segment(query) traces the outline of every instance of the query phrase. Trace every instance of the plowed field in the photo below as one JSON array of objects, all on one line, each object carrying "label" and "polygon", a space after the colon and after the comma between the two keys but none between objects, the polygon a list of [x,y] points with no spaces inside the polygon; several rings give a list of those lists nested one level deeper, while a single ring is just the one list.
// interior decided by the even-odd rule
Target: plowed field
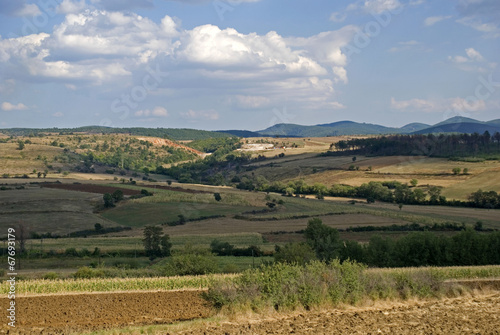
[{"label": "plowed field", "polygon": [[177,333],[182,334],[240,335],[247,334],[313,334],[318,335],[347,334],[444,334],[500,334],[500,293],[493,294],[437,301],[397,303],[391,304],[387,303],[382,307],[363,308],[304,313],[286,317],[265,320],[228,323],[203,329]]},{"label": "plowed field", "polygon": [[[216,324],[201,324],[183,331],[158,330],[155,334],[212,334],[216,335],[239,334],[413,334],[500,334],[500,292],[484,293],[456,298],[428,301],[380,302],[370,307],[350,307],[317,312],[294,313],[284,316],[273,316],[262,319],[248,319]],[[150,292],[50,295],[20,297],[16,298],[17,310],[17,326],[14,331],[3,324],[0,333],[19,334],[68,334],[84,331],[166,323],[210,316],[212,312],[200,297],[200,291],[171,291],[167,292]],[[8,301],[3,297],[0,301],[3,311]]]},{"label": "plowed field", "polygon": [[[78,331],[113,328],[134,325],[162,324],[191,319],[209,317],[211,310],[200,296],[200,291],[187,290],[181,291],[133,292],[86,294],[44,295],[20,297],[16,297],[16,331],[20,334],[68,334]],[[0,305],[3,311],[6,311],[9,301],[6,297],[0,299]],[[15,329],[9,329],[6,322],[2,322],[0,333],[11,332]]]}]

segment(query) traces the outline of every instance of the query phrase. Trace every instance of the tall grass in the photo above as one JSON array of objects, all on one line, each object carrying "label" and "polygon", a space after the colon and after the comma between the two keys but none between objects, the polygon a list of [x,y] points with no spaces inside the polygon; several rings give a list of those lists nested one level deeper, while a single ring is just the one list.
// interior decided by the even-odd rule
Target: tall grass
[{"label": "tall grass", "polygon": [[[462,273],[450,269],[440,270],[435,268],[374,270],[369,270],[363,265],[355,262],[334,260],[330,263],[314,261],[304,266],[277,263],[247,270],[240,276],[230,281],[214,281],[205,294],[205,298],[218,308],[234,311],[242,311],[247,310],[262,311],[270,308],[283,311],[301,308],[308,309],[321,306],[335,306],[341,304],[355,304],[366,299],[407,299],[413,297],[438,297],[445,293],[446,286],[443,282],[451,275],[471,275],[475,271]],[[475,273],[495,275],[497,270],[483,270]]]},{"label": "tall grass", "polygon": [[439,267],[420,267],[398,268],[375,268],[367,269],[367,273],[389,273],[406,272],[410,273],[412,272],[429,271],[445,280],[450,280],[455,279],[460,280],[471,279],[494,278],[500,278],[500,265],[485,265],[483,266],[461,266]]},{"label": "tall grass", "polygon": [[[38,294],[84,292],[98,292],[150,290],[209,289],[206,298],[216,306],[233,309],[242,308],[261,309],[265,307],[280,309],[291,309],[301,306],[308,308],[325,304],[354,303],[364,299],[383,299],[438,296],[443,293],[444,281],[451,279],[500,278],[500,266],[400,268],[384,269],[367,269],[364,265],[349,261],[342,263],[335,261],[329,264],[317,261],[304,266],[277,263],[247,270],[239,275],[229,274],[221,275],[160,277],[144,278],[109,278],[38,280],[25,280],[16,282],[16,294]],[[10,288],[9,283],[4,280],[0,286],[0,294],[7,294]]]},{"label": "tall grass", "polygon": [[[71,293],[129,291],[170,290],[193,289],[206,289],[215,282],[224,282],[233,279],[236,275],[209,275],[205,276],[186,276],[166,277],[144,278],[116,278],[110,279],[102,278],[63,280],[29,280],[16,282],[16,294],[32,294]],[[0,294],[6,295],[9,291],[10,286],[5,280],[0,287]]]}]

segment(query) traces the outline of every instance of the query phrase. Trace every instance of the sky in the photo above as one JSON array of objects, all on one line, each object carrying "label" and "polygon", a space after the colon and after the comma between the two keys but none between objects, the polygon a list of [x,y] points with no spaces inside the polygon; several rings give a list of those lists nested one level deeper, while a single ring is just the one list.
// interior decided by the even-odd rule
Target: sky
[{"label": "sky", "polygon": [[191,128],[211,130],[234,129],[261,130],[279,123],[310,125],[347,120],[397,127],[414,122],[434,124],[454,116],[464,116],[486,121],[500,118],[500,0],[361,0],[357,1],[297,0],[0,0],[0,128],[28,127],[34,128],[87,126]]}]

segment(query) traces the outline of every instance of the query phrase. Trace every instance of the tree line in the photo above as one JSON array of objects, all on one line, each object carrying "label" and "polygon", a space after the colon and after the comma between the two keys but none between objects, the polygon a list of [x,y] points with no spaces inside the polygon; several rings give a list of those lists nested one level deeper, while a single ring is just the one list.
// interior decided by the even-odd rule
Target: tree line
[{"label": "tree line", "polygon": [[276,261],[306,263],[314,259],[329,261],[334,259],[347,260],[354,260],[375,267],[443,266],[480,265],[500,264],[500,232],[484,234],[471,229],[466,229],[450,237],[437,235],[430,232],[413,232],[397,240],[376,235],[371,238],[368,244],[361,244],[355,241],[342,241],[337,230],[331,227],[324,225],[320,219],[310,219],[304,232],[307,242],[289,244],[284,247],[277,247],[275,257]]},{"label": "tree line", "polygon": [[83,126],[85,127],[71,128],[40,128],[36,129],[30,128],[16,128],[2,129],[1,132],[10,136],[28,136],[32,137],[37,136],[47,136],[48,134],[73,135],[78,133],[93,134],[127,134],[135,136],[146,136],[166,138],[177,140],[197,140],[211,138],[218,138],[231,137],[232,135],[221,132],[218,132],[192,129],[160,128],[145,128],[139,127],[119,128],[115,128],[100,126]]},{"label": "tree line", "polygon": [[353,154],[383,156],[406,155],[414,155],[434,157],[454,157],[458,156],[463,157],[470,156],[496,154],[500,154],[500,133],[497,132],[492,135],[487,131],[482,134],[475,133],[471,134],[451,134],[447,135],[443,134],[437,135],[432,134],[424,135],[395,135],[370,138],[359,138],[348,140],[343,140],[331,145],[331,150],[336,149],[336,151],[329,151],[324,155],[340,155]]}]

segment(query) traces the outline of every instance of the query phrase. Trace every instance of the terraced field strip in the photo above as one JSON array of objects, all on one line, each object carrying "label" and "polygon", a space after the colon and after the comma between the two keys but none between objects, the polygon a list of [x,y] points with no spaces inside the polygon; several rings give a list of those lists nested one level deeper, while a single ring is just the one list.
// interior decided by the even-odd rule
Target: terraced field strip
[{"label": "terraced field strip", "polygon": [[117,190],[121,190],[124,195],[136,195],[141,194],[140,190],[129,189],[120,187],[118,183],[117,186],[104,185],[92,184],[80,184],[82,183],[74,184],[52,183],[45,183],[41,185],[44,187],[59,189],[75,191],[101,194],[110,193],[110,194]]}]

